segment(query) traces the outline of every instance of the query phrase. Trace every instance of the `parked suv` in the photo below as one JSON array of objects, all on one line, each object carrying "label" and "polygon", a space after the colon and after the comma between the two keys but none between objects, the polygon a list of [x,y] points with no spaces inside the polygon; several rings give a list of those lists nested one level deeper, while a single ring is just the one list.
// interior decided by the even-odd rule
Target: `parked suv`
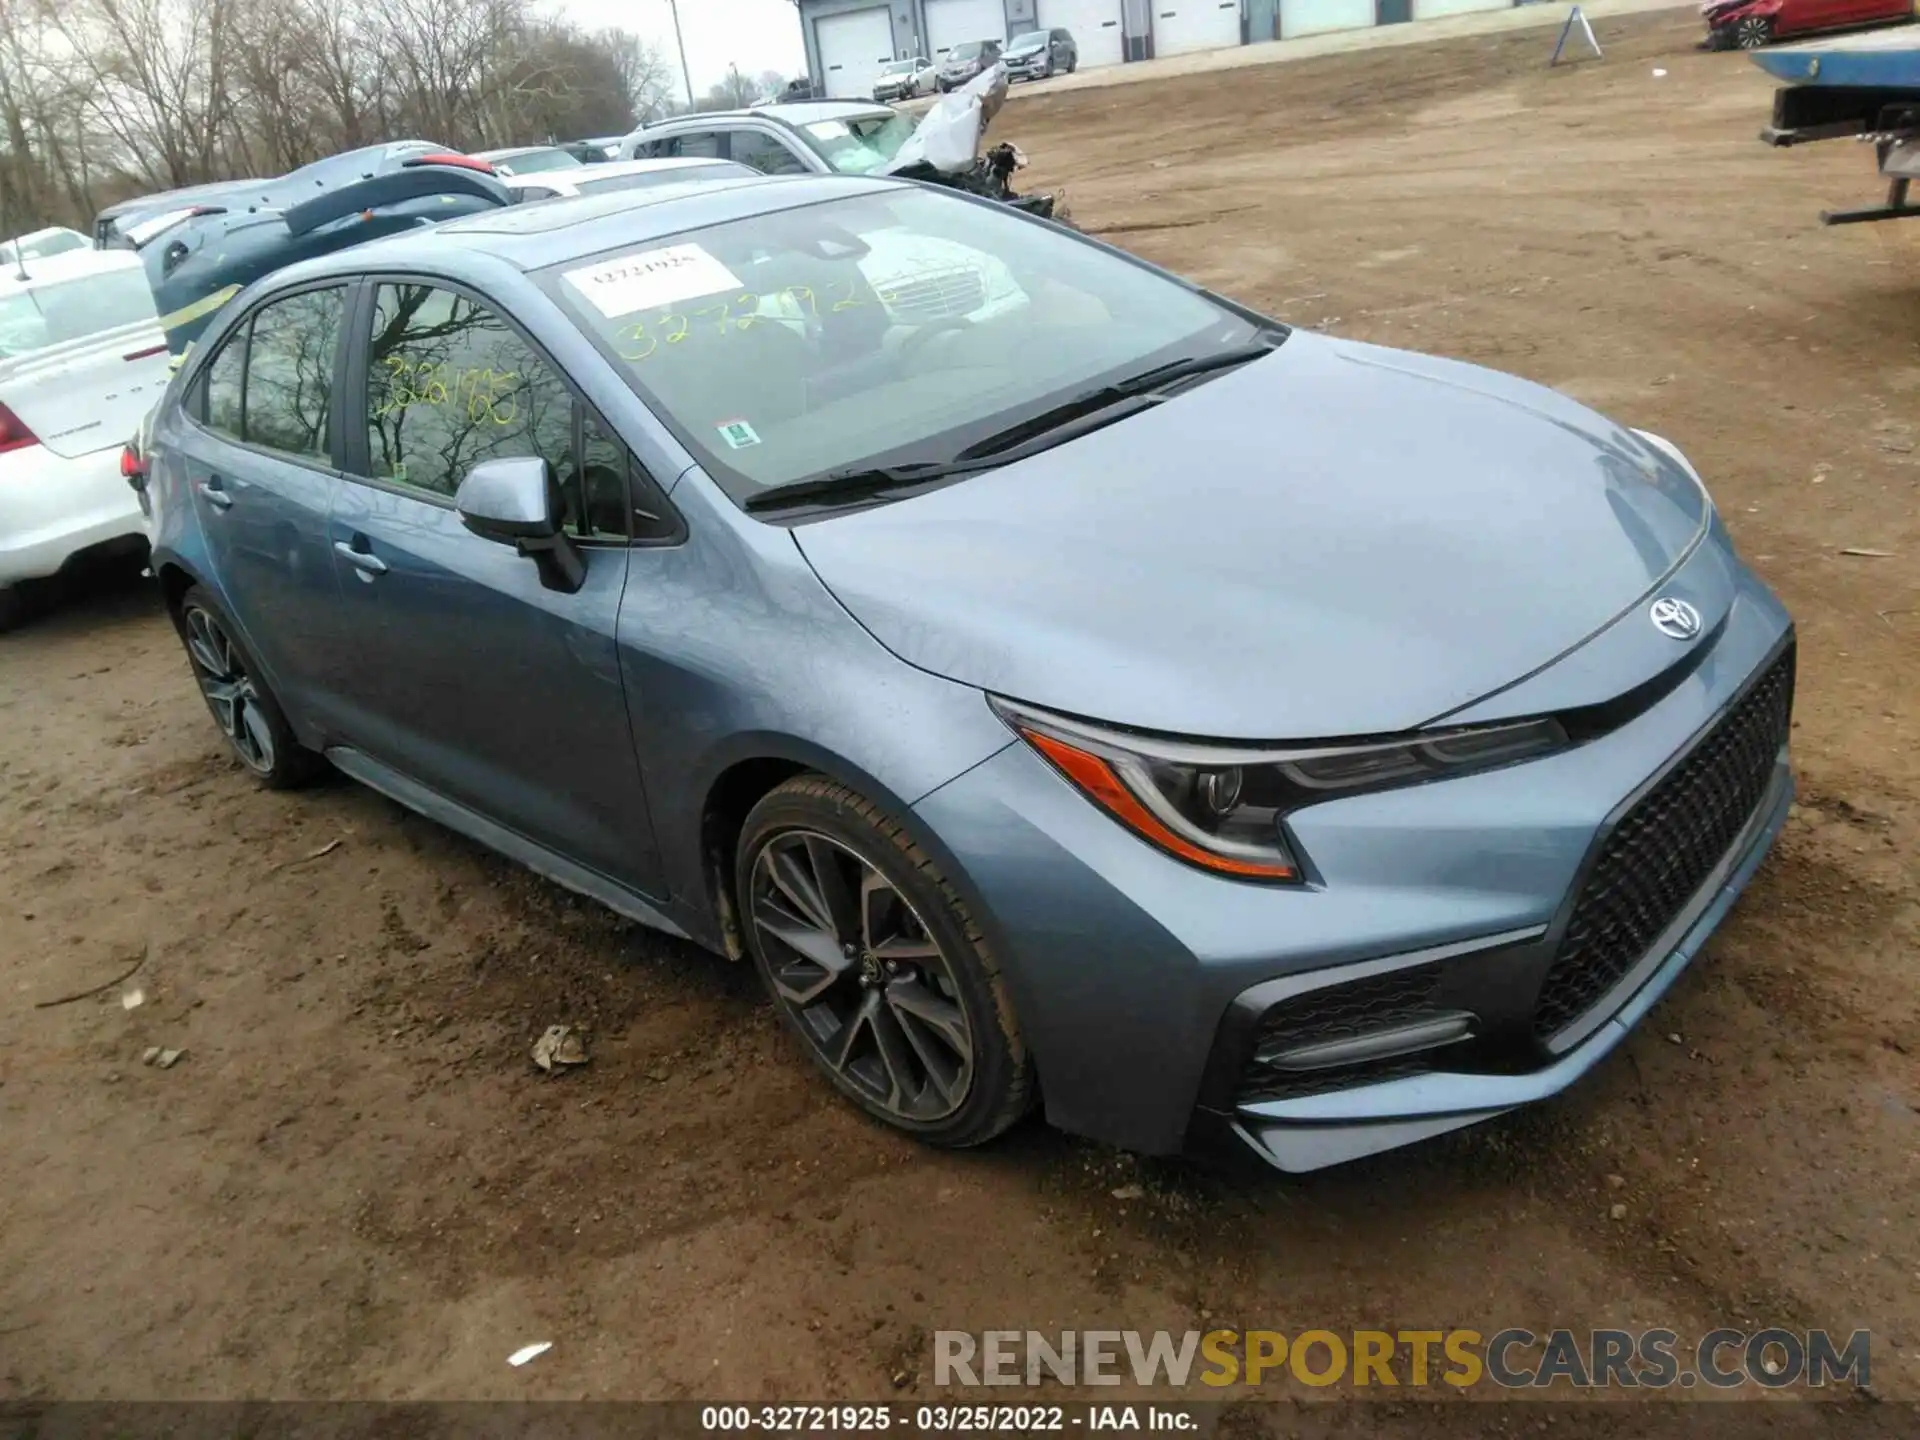
[{"label": "parked suv", "polygon": [[947,51],[940,63],[937,88],[945,92],[965,83],[983,72],[1001,57],[1002,41],[988,39],[957,44]]},{"label": "parked suv", "polygon": [[747,110],[689,115],[649,125],[628,135],[621,148],[622,159],[685,157],[731,160],[767,174],[872,174],[889,164],[916,127],[913,119],[885,106],[855,101],[826,101],[771,104]]},{"label": "parked suv", "polygon": [[1077,67],[1077,47],[1068,29],[1057,28],[1033,31],[1014,37],[1007,48],[1004,59],[1009,78],[1013,80],[1049,78],[1057,72],[1072,73]]}]

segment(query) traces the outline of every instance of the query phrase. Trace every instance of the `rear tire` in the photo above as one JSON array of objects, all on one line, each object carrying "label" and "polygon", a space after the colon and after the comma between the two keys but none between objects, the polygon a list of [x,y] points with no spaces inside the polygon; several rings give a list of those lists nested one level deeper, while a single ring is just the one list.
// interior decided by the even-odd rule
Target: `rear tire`
[{"label": "rear tire", "polygon": [[928,1143],[949,1147],[979,1146],[1011,1128],[1032,1105],[1036,1076],[995,957],[957,894],[907,833],[872,802],[821,775],[798,775],[767,794],[748,815],[736,855],[735,894],[750,953],[778,1013],[836,1089],[870,1115]]},{"label": "rear tire", "polygon": [[327,769],[323,757],[301,746],[254,660],[237,637],[235,628],[202,587],[195,585],[184,592],[175,618],[195,679],[232,753],[266,789],[294,789],[312,782]]},{"label": "rear tire", "polygon": [[31,607],[16,585],[0,586],[0,634],[13,629],[23,622],[31,612]]}]

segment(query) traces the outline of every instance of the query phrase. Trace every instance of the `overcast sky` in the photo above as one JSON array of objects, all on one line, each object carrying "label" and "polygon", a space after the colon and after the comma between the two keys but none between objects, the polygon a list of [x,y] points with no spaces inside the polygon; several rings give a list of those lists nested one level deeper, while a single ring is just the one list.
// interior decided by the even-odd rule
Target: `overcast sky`
[{"label": "overcast sky", "polygon": [[[701,94],[724,77],[730,64],[737,64],[743,73],[751,75],[774,69],[791,76],[805,68],[797,7],[789,0],[677,0],[687,62],[696,94]],[[556,0],[561,13],[588,29],[620,26],[658,45],[677,78],[679,62],[668,0]]]}]

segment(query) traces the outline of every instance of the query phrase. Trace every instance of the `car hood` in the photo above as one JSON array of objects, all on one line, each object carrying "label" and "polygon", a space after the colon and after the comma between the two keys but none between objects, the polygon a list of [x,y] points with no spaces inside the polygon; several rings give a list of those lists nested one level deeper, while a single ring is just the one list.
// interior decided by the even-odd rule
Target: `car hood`
[{"label": "car hood", "polygon": [[1296,332],[1272,356],[1191,389],[1153,409],[1025,460],[905,500],[795,527],[797,544],[841,604],[884,645],[908,663],[956,681],[1066,712],[1155,731],[1214,738],[1273,739],[1349,736],[1412,729],[1552,662],[1644,597],[1706,531],[1711,507],[1690,475],[1635,434],[1551,390],[1473,366]]}]

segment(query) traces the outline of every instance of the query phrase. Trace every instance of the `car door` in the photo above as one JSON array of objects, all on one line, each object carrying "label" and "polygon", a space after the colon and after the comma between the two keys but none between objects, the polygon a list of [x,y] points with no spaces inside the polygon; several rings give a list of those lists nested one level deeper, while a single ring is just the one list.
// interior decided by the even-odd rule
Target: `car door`
[{"label": "car door", "polygon": [[[489,302],[445,281],[370,279],[360,299],[351,366],[349,464],[333,509],[331,535],[342,606],[363,638],[347,736],[352,744],[413,782],[574,862],[645,894],[657,890],[659,866],[631,732],[615,642],[632,522],[626,447],[577,398],[559,369]],[[584,559],[585,582],[573,593],[545,587],[535,562],[466,530],[453,506],[460,480],[482,460],[526,457],[546,459],[560,480],[566,527]]]},{"label": "car door", "polygon": [[293,720],[325,725],[331,713],[330,688],[352,646],[340,625],[327,520],[339,481],[340,437],[335,405],[348,287],[336,281],[275,296],[230,330],[192,381],[184,406],[191,424],[183,451],[187,479],[212,563],[208,575]]}]

